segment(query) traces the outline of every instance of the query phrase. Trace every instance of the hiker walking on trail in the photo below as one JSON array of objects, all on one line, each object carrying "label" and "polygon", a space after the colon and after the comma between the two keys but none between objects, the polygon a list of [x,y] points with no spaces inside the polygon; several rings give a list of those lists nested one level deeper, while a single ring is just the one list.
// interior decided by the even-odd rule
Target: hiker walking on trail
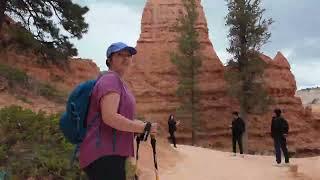
[{"label": "hiker walking on trail", "polygon": [[274,116],[272,117],[271,130],[271,135],[274,141],[274,145],[276,158],[276,162],[277,162],[276,166],[280,166],[281,164],[281,149],[286,160],[285,161],[286,165],[290,164],[289,163],[289,158],[287,146],[286,138],[288,134],[289,128],[288,122],[285,120],[281,114],[283,112],[279,109],[275,109],[274,112]]},{"label": "hiker walking on trail", "polygon": [[175,148],[177,148],[176,143],[175,131],[177,130],[177,127],[180,123],[180,121],[176,121],[173,115],[171,113],[168,120],[168,128],[170,136],[171,137],[169,137]]},{"label": "hiker walking on trail", "polygon": [[236,145],[238,142],[240,153],[242,156],[243,154],[243,149],[242,138],[243,134],[245,131],[245,124],[243,120],[239,115],[238,112],[233,112],[233,119],[231,129],[232,127],[232,140],[233,152],[233,156],[236,156]]},{"label": "hiker walking on trail", "polygon": [[106,53],[107,57],[106,64],[109,69],[106,73],[99,77],[92,91],[90,99],[90,105],[88,111],[87,122],[88,127],[86,135],[80,146],[80,166],[86,173],[90,180],[126,180],[125,169],[125,162],[128,157],[134,156],[134,133],[144,134],[148,132],[154,135],[157,133],[157,123],[148,123],[134,119],[135,111],[135,97],[127,86],[123,78],[132,63],[132,56],[137,53],[136,49],[120,42],[111,44],[108,48]]}]

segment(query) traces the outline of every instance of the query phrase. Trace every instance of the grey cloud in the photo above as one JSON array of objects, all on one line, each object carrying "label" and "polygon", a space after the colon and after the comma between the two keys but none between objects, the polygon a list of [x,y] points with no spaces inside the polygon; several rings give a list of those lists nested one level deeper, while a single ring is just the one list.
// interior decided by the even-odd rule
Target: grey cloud
[{"label": "grey cloud", "polygon": [[[320,61],[320,13],[318,13],[318,7],[320,7],[320,0],[262,0],[263,6],[266,10],[265,17],[268,18],[270,17],[274,19],[274,23],[270,29],[272,36],[269,43],[263,47],[262,51],[273,58],[278,50],[282,51],[284,54],[288,54],[288,61],[294,65],[293,69],[297,78],[297,85],[302,86],[313,84],[319,84],[320,78],[319,80],[312,78],[313,74],[319,74],[311,69],[320,69],[320,63],[315,63]],[[228,29],[225,25],[225,17],[227,13],[226,1],[222,0],[201,0],[206,15],[209,31],[209,36],[213,44],[216,51],[221,58],[226,58],[227,56],[225,50],[228,45],[227,33]],[[119,4],[124,5],[138,13],[142,13],[146,0],[75,0],[76,2],[80,2],[85,5],[100,3],[109,4]],[[79,50],[80,54],[85,48],[85,44]],[[136,37],[136,34],[128,34],[126,35]],[[96,34],[96,36],[104,36],[102,35]],[[103,17],[106,18],[113,18],[111,17]]]}]

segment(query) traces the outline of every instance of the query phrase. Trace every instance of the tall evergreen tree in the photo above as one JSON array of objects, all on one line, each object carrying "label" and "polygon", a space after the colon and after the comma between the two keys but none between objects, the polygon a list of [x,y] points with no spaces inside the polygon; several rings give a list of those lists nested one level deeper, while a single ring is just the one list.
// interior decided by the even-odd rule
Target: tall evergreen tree
[{"label": "tall evergreen tree", "polygon": [[266,111],[270,100],[270,98],[263,86],[263,81],[262,77],[264,72],[265,64],[260,58],[261,53],[260,50],[263,45],[267,42],[271,35],[269,28],[273,21],[272,19],[265,19],[264,16],[265,9],[261,8],[261,0],[226,0],[228,9],[228,13],[226,17],[226,24],[229,28],[229,32],[228,37],[230,42],[230,46],[227,50],[233,57],[228,63],[228,71],[226,75],[229,84],[230,92],[236,97],[237,97],[240,103],[240,113],[245,121],[246,127],[246,131],[244,135],[244,150],[248,152],[248,125],[247,118],[249,113],[261,113]]},{"label": "tall evergreen tree", "polygon": [[197,138],[196,139],[197,132],[199,128],[199,91],[197,85],[197,75],[201,66],[201,59],[199,53],[200,44],[198,40],[198,33],[195,27],[198,16],[195,0],[183,0],[185,10],[185,14],[178,19],[177,32],[178,30],[178,52],[173,53],[171,57],[173,64],[175,64],[179,72],[179,82],[177,92],[177,96],[179,97],[181,105],[177,110],[177,115],[181,118],[187,120],[191,122],[192,134],[192,145],[196,144]]}]

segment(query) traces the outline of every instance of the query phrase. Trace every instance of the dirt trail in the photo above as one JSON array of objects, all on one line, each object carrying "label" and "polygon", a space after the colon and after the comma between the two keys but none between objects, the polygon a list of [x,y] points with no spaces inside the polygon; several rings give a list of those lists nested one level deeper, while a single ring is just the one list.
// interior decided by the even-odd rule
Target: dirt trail
[{"label": "dirt trail", "polygon": [[[320,157],[299,159],[292,159],[291,161],[292,167],[273,167],[274,157],[266,156],[255,156],[247,155],[243,158],[238,156],[233,158],[230,153],[221,152],[203,148],[180,145],[178,149],[176,150],[180,158],[176,162],[175,166],[171,166],[170,168],[160,169],[160,179],[163,180],[235,180],[233,179],[242,180],[320,180]],[[158,157],[163,158],[162,162],[165,163],[165,159],[171,159],[168,157]],[[295,171],[295,167],[297,167],[298,171]]]}]

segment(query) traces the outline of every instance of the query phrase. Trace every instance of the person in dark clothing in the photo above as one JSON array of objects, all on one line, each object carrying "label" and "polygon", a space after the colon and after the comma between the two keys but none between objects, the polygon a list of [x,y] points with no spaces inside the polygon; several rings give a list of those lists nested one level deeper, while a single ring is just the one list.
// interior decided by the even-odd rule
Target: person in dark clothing
[{"label": "person in dark clothing", "polygon": [[243,153],[242,136],[245,131],[245,124],[243,120],[243,119],[240,118],[238,112],[234,112],[232,113],[234,118],[234,120],[233,118],[231,129],[232,127],[232,136],[233,152],[234,154],[232,155],[236,156],[236,143],[238,143],[240,152],[240,154],[244,154]]},{"label": "person in dark clothing", "polygon": [[289,164],[289,158],[287,146],[286,138],[288,134],[289,130],[289,126],[287,121],[285,120],[281,114],[281,110],[279,109],[275,109],[274,112],[275,116],[273,118],[272,116],[271,131],[271,135],[274,141],[274,145],[276,157],[277,166],[281,164],[281,149],[285,158],[285,163],[288,164]]},{"label": "person in dark clothing", "polygon": [[176,143],[175,132],[177,129],[177,124],[178,126],[180,122],[178,120],[178,122],[175,120],[173,115],[171,113],[168,120],[168,128],[170,136],[171,137],[169,137],[173,144],[175,148],[177,148]]}]

